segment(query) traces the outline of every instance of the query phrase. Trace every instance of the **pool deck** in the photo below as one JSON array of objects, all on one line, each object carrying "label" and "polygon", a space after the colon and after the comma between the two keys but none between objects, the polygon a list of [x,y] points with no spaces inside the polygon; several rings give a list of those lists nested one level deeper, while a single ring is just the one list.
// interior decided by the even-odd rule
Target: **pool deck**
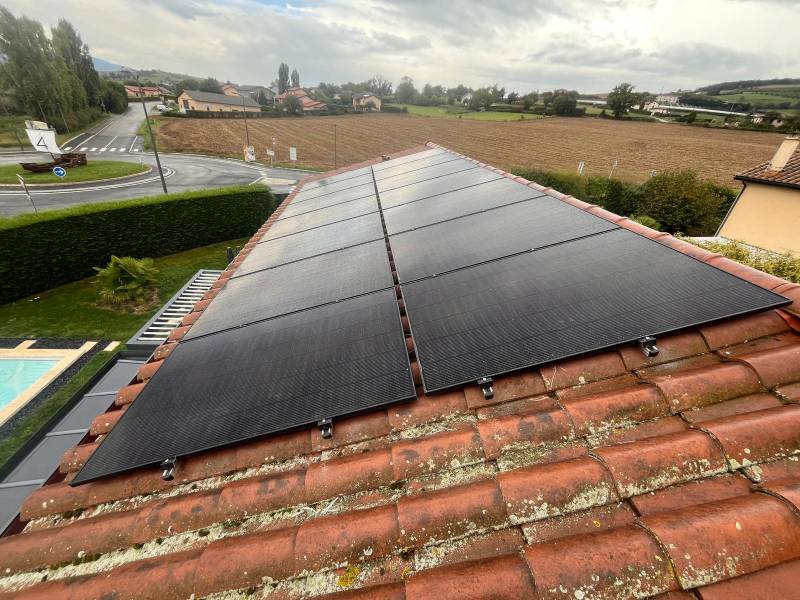
[{"label": "pool deck", "polygon": [[7,405],[0,410],[0,425],[4,423],[15,414],[33,398],[37,395],[84,354],[95,346],[97,342],[88,341],[76,349],[35,349],[30,347],[35,344],[36,340],[25,340],[14,348],[8,349],[0,349],[0,358],[31,359],[58,359],[57,363],[30,386]]}]

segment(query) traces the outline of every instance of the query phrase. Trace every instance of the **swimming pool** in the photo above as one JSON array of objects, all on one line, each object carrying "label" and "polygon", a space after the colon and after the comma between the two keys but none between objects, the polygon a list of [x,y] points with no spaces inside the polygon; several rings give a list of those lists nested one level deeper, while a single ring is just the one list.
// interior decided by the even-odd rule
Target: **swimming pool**
[{"label": "swimming pool", "polygon": [[44,375],[59,363],[60,358],[0,358],[0,410],[7,405],[33,385]]}]

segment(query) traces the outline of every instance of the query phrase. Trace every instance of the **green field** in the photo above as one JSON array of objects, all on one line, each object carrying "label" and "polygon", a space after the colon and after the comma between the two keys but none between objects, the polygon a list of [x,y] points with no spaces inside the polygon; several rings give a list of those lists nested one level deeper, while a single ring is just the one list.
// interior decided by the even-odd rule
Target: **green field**
[{"label": "green field", "polygon": [[767,104],[773,104],[787,102],[794,104],[800,101],[800,97],[794,96],[786,96],[775,93],[763,93],[755,91],[745,91],[734,93],[726,93],[716,97],[717,98],[730,103],[749,103],[755,106]]},{"label": "green field", "polygon": [[[28,184],[68,183],[92,181],[132,175],[146,171],[148,167],[132,162],[91,160],[87,165],[67,169],[67,175],[61,179],[51,172],[33,173],[26,171],[18,164],[0,166],[0,184],[18,184],[17,174],[21,174]],[[32,158],[30,162],[36,162]]]},{"label": "green field", "polygon": [[[77,339],[111,339],[124,341],[134,333],[155,313],[156,309],[139,314],[117,311],[97,306],[98,288],[94,278],[88,278],[0,306],[0,337],[25,338],[58,337]],[[223,269],[227,265],[226,246],[242,246],[248,240],[232,240],[160,258],[154,259],[154,265],[159,271],[159,297],[162,302],[167,300],[199,269]]]},{"label": "green field", "polygon": [[417,116],[445,118],[459,118],[484,121],[515,121],[544,118],[542,115],[529,114],[495,111],[486,111],[482,112],[469,110],[459,106],[427,106],[405,105],[397,105],[395,106],[405,107],[408,113]]}]

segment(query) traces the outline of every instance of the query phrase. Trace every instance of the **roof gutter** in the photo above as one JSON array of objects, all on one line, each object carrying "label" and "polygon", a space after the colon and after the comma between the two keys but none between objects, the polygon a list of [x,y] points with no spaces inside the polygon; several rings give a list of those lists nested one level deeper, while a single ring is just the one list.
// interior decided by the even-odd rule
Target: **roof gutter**
[{"label": "roof gutter", "polygon": [[[725,216],[719,226],[715,234],[716,237],[720,237],[721,231],[739,200],[745,191],[747,187],[747,180],[742,180],[742,188],[739,193],[730,206]],[[738,176],[734,178],[738,180]]]}]

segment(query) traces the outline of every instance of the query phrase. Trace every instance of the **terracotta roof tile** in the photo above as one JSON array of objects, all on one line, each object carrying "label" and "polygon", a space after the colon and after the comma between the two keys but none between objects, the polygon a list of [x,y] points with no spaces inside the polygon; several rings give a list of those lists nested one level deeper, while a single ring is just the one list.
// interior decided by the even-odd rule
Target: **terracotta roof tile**
[{"label": "terracotta roof tile", "polygon": [[[636,595],[686,599],[669,567],[673,563],[684,587],[704,585],[692,595],[757,598],[759,589],[780,597],[800,558],[797,511],[800,458],[799,374],[795,352],[800,339],[796,305],[659,337],[660,355],[646,359],[634,344],[495,378],[493,399],[486,399],[475,384],[426,396],[419,387],[417,400],[335,422],[333,439],[323,440],[315,430],[302,430],[201,453],[178,462],[174,481],[164,482],[155,468],[131,472],[72,488],[66,483],[96,446],[92,439],[67,453],[62,468],[67,474],[35,492],[23,506],[24,532],[0,539],[0,592],[19,598],[147,597],[162,598],[255,592],[273,600],[334,594],[330,598],[626,598]],[[559,193],[552,196],[800,301],[800,287],[767,276]],[[288,204],[286,200],[260,229],[182,325],[188,328]],[[173,342],[159,347],[137,378],[146,382],[176,346]],[[92,425],[92,436],[105,435],[122,411],[101,414]],[[122,387],[115,402],[121,408],[134,401],[146,383]],[[536,190],[543,187],[495,170]],[[775,572],[774,583],[761,574]]]},{"label": "terracotta roof tile", "polygon": [[771,161],[762,163],[735,176],[735,178],[746,181],[751,181],[760,183],[785,185],[793,187],[800,187],[800,149],[796,149],[788,159],[785,165],[782,169],[778,170],[773,169]]},{"label": "terracotta roof tile", "polygon": [[746,575],[725,580],[699,589],[703,600],[729,600],[735,598],[751,600],[773,600],[777,599],[794,600],[798,597],[798,581],[800,581],[800,559],[786,562]]},{"label": "terracotta roof tile", "polygon": [[665,512],[642,517],[643,524],[657,536],[663,546],[667,549],[683,589],[688,589],[753,572],[800,556],[800,519],[785,502],[767,495],[757,493],[687,508],[677,512]]}]

